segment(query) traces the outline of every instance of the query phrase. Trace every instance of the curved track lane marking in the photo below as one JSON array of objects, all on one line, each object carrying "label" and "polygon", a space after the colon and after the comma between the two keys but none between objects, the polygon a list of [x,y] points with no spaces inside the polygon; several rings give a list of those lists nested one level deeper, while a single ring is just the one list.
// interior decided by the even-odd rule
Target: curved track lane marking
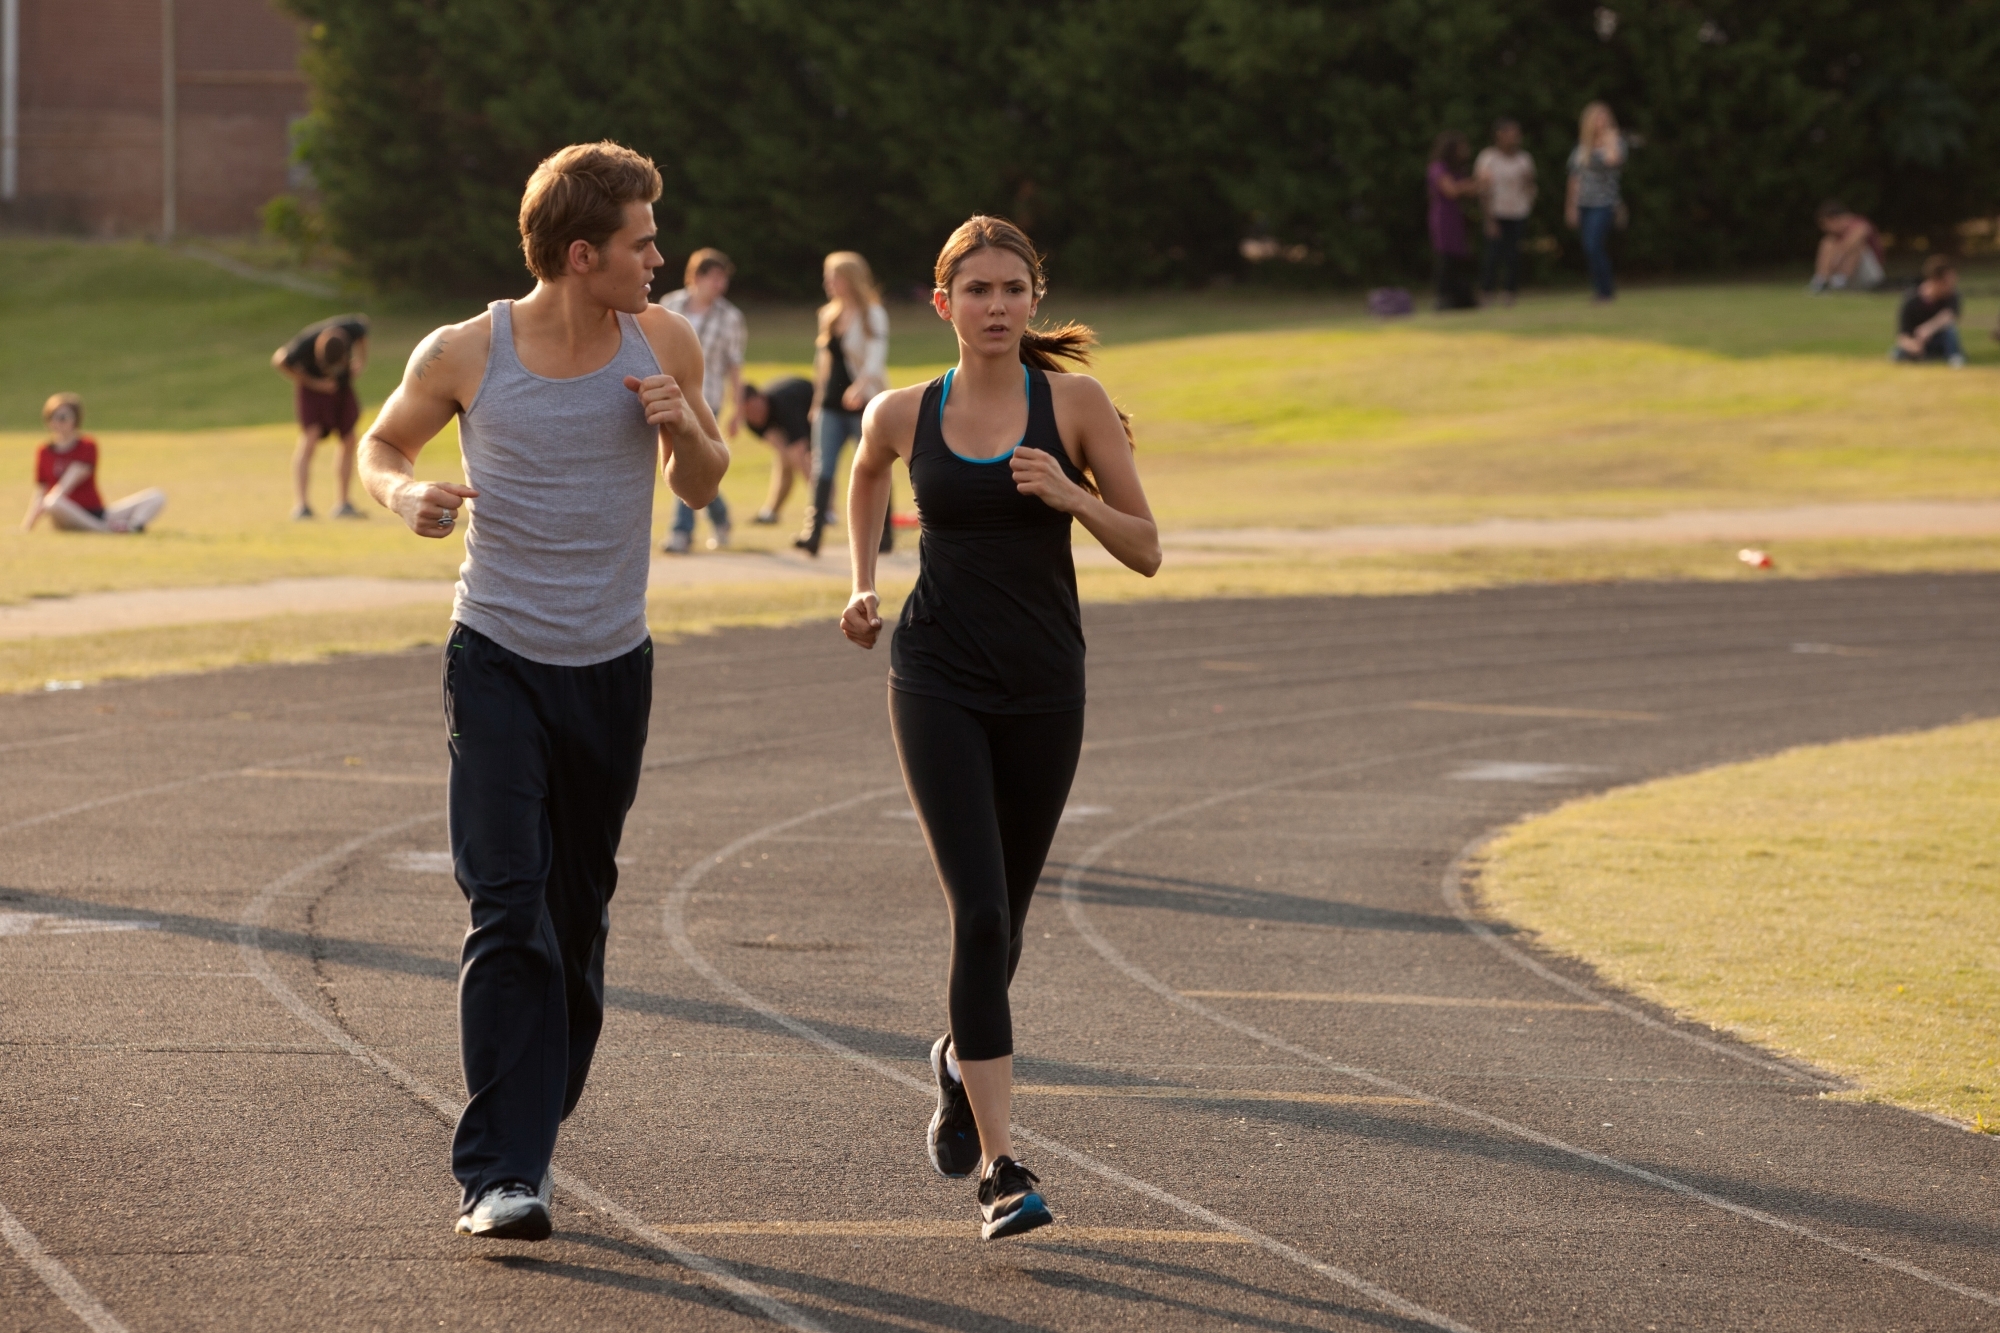
[{"label": "curved track lane marking", "polygon": [[1183,816],[1292,784],[1468,748],[1582,728],[1548,728],[1532,732],[1343,763],[1227,791],[1156,814],[1102,840],[1079,856],[1061,880],[1062,901],[1072,926],[1111,966],[1169,1003],[1296,1058],[1396,1094],[1414,1098],[1528,1142],[1583,1160],[1689,1199],[1889,1269],[1988,1306],[2000,1308],[2000,1295],[1964,1284],[1911,1263],[1835,1238],[1784,1218],[1728,1200],[1645,1168],[1590,1150],[1476,1108],[1431,1094],[1362,1067],[1346,1064],[1220,1012],[1180,993],[1125,957],[1092,923],[1077,891],[1083,874],[1105,853],[1131,837]]},{"label": "curved track lane marking", "polygon": [[80,1283],[69,1269],[45,1250],[38,1240],[4,1205],[0,1205],[0,1236],[69,1310],[94,1333],[128,1333],[127,1327],[117,1319]]},{"label": "curved track lane marking", "polygon": [[[929,1083],[845,1044],[771,1006],[719,971],[696,948],[686,930],[685,909],[693,888],[715,867],[764,839],[864,803],[905,792],[898,784],[871,790],[752,831],[697,861],[675,881],[663,909],[663,927],[676,952],[700,975],[729,998],[795,1036],[929,1099],[935,1092]],[[1322,1261],[1295,1247],[1072,1148],[1050,1137],[1015,1125],[1012,1132],[1030,1144],[1106,1180],[1242,1240],[1341,1285],[1403,1317],[1451,1333],[1478,1333],[1472,1327],[1418,1304],[1347,1269]]]},{"label": "curved track lane marking", "polygon": [[[367,846],[445,817],[441,810],[410,818],[357,836],[297,866],[262,887],[243,912],[238,927],[238,947],[248,969],[283,1007],[330,1043],[384,1076],[415,1098],[450,1120],[456,1120],[463,1106],[342,1029],[302,999],[271,968],[258,942],[261,924],[274,898],[313,875],[339,864]],[[802,1333],[827,1333],[821,1324],[730,1271],[725,1265],[685,1247],[671,1236],[565,1169],[552,1167],[553,1180],[560,1189],[593,1207],[682,1266],[707,1276],[719,1287],[774,1322]]]}]

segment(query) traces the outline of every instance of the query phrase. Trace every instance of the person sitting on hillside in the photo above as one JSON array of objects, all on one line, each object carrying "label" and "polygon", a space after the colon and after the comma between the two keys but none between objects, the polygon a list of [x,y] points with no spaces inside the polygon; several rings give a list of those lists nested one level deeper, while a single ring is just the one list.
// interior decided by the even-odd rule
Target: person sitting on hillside
[{"label": "person sitting on hillside", "polygon": [[82,407],[80,396],[72,393],[56,393],[45,402],[42,417],[52,437],[37,450],[35,469],[37,490],[22,524],[22,531],[30,531],[45,514],[58,530],[118,534],[141,532],[162,510],[167,499],[162,491],[153,488],[130,495],[110,506],[104,505],[96,485],[98,446],[94,440],[80,434]]},{"label": "person sitting on hillside", "polygon": [[352,382],[367,367],[369,323],[364,315],[352,314],[332,317],[306,327],[271,355],[272,367],[295,383],[295,410],[301,433],[293,461],[295,496],[294,520],[314,517],[307,497],[312,456],[321,440],[333,435],[341,441],[336,473],[339,501],[333,517],[359,520],[365,517],[349,500],[357,447],[356,428],[361,408]]},{"label": "person sitting on hillside", "polygon": [[1870,220],[1837,201],[1828,199],[1817,211],[1818,224],[1823,234],[1818,249],[1815,274],[1809,285],[1809,294],[1817,295],[1827,290],[1872,290],[1882,283],[1885,275],[1879,233]]},{"label": "person sitting on hillside", "polygon": [[770,485],[764,504],[753,520],[761,526],[778,523],[778,513],[789,494],[795,477],[811,488],[810,418],[813,393],[812,382],[793,376],[772,381],[762,387],[747,383],[742,386],[740,414],[741,422],[771,445],[775,451]]},{"label": "person sitting on hillside", "polygon": [[1923,265],[1923,279],[1905,299],[1899,311],[1897,336],[1890,356],[1897,362],[1944,362],[1954,368],[1964,367],[1965,359],[1958,324],[1962,311],[1954,263],[1945,255],[1931,255]]}]

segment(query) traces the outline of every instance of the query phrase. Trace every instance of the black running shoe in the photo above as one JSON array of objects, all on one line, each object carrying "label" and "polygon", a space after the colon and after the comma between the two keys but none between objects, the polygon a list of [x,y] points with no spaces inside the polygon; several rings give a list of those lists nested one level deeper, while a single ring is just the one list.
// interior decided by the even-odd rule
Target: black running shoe
[{"label": "black running shoe", "polygon": [[927,1148],[931,1164],[940,1175],[950,1178],[964,1178],[974,1174],[980,1162],[981,1150],[976,1123],[963,1084],[950,1075],[944,1058],[951,1039],[948,1035],[938,1039],[931,1050],[930,1061],[937,1089],[937,1106],[929,1122]]},{"label": "black running shoe", "polygon": [[1021,1234],[1049,1224],[1054,1220],[1037,1189],[1038,1176],[1010,1157],[1002,1156],[993,1162],[980,1182],[979,1195],[983,1239],[990,1240]]}]

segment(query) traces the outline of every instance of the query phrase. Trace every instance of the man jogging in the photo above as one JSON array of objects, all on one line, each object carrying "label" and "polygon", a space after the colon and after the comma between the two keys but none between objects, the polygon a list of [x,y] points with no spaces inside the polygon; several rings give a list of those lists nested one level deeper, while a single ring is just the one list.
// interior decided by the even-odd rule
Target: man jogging
[{"label": "man jogging", "polygon": [[[464,1191],[457,1230],[475,1236],[535,1240],[550,1234],[549,1167],[560,1121],[578,1104],[602,1022],[604,948],[622,824],[636,793],[652,698],[652,660],[645,613],[655,469],[662,466],[670,489],[697,508],[714,498],[730,457],[703,399],[701,349],[687,321],[648,302],[658,254],[652,208],[662,181],[651,161],[612,142],[567,147],[540,164],[527,184],[518,220],[534,291],[424,339],[360,449],[367,491],[423,537],[446,537],[466,510],[465,549],[443,669],[450,760],[448,803],[455,876],[471,907],[459,982],[461,1049],[469,1099],[453,1138],[453,1170]],[[417,455],[456,415],[467,484],[417,479]]]}]

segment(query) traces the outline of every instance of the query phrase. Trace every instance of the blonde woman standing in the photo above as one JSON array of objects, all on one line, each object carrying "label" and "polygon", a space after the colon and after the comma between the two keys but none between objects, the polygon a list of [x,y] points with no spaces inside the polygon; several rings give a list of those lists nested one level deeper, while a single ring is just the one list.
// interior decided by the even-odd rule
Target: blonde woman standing
[{"label": "blonde woman standing", "polygon": [[859,252],[843,251],[829,254],[823,264],[823,285],[829,301],[819,309],[814,378],[814,444],[816,484],[809,526],[793,545],[816,557],[827,522],[840,455],[848,443],[861,437],[862,412],[871,398],[885,389],[889,322],[869,266]]},{"label": "blonde woman standing", "polygon": [[1610,302],[1616,295],[1608,246],[1620,204],[1620,173],[1626,157],[1626,144],[1609,106],[1596,100],[1586,106],[1580,117],[1579,140],[1569,159],[1565,220],[1570,227],[1579,231],[1587,261],[1596,302]]}]

